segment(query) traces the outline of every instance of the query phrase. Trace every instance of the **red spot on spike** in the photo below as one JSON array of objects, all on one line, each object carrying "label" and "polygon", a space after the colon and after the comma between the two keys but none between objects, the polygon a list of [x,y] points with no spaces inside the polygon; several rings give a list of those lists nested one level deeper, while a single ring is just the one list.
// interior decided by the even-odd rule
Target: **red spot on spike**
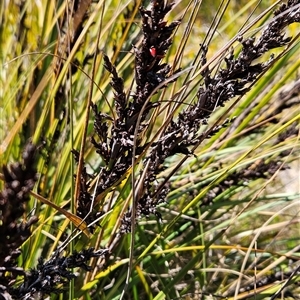
[{"label": "red spot on spike", "polygon": [[149,50],[152,57],[156,57],[156,48],[153,46],[151,46],[150,50]]}]

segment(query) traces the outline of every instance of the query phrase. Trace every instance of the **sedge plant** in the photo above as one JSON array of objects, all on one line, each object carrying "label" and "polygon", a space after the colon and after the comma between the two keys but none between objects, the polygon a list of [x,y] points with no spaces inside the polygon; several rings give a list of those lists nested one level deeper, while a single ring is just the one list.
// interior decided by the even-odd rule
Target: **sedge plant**
[{"label": "sedge plant", "polygon": [[1,101],[0,152],[1,162],[0,225],[0,299],[287,299],[299,296],[300,269],[299,222],[299,188],[295,183],[299,169],[299,93],[300,1],[175,1],[76,1],[1,1],[0,12]]}]

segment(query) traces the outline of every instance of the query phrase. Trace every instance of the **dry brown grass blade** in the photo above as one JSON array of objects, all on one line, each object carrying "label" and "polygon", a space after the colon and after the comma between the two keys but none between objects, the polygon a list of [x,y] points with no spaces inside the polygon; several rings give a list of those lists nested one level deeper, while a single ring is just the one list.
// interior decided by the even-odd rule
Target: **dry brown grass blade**
[{"label": "dry brown grass blade", "polygon": [[37,199],[43,203],[53,208],[64,215],[73,223],[75,227],[82,231],[87,237],[91,237],[91,235],[85,222],[79,217],[62,208],[54,203],[45,198],[38,194],[32,191],[30,193],[33,197]]}]

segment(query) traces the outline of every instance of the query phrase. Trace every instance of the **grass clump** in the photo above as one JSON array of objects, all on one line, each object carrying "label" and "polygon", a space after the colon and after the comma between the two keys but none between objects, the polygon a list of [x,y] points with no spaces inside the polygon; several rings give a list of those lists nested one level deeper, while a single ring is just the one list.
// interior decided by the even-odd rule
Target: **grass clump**
[{"label": "grass clump", "polygon": [[27,1],[1,3],[1,72],[2,118],[0,132],[1,139],[2,191],[0,195],[0,294],[3,299],[143,299],[268,299],[296,297],[299,280],[299,247],[297,239],[299,228],[298,192],[293,190],[286,192],[280,185],[286,173],[299,157],[299,87],[298,70],[300,2],[296,0],[279,1],[269,6],[252,1],[237,9],[228,1],[221,1],[215,12],[206,14],[207,3],[185,2],[173,3],[155,0],[149,2],[83,1],[33,3]]}]

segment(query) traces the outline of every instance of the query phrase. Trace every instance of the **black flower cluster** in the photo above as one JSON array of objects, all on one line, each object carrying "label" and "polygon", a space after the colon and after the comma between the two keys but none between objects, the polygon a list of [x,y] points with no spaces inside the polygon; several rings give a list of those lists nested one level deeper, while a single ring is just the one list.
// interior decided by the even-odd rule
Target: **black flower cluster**
[{"label": "black flower cluster", "polygon": [[[143,133],[147,126],[145,121],[148,113],[159,104],[150,101],[149,97],[162,82],[169,78],[171,69],[169,65],[161,62],[165,54],[172,42],[172,35],[174,30],[180,23],[180,21],[171,22],[169,26],[163,17],[171,10],[173,4],[166,4],[165,1],[152,1],[151,9],[147,10],[143,7],[139,8],[142,19],[143,40],[140,48],[134,47],[135,59],[135,71],[136,91],[129,100],[124,91],[123,79],[117,74],[116,69],[111,63],[108,57],[104,55],[104,66],[112,76],[111,85],[114,90],[114,98],[116,109],[116,118],[113,119],[105,114],[97,111],[97,107],[93,104],[93,109],[95,116],[94,128],[98,136],[92,139],[97,152],[102,158],[106,165],[101,171],[97,192],[99,194],[117,183],[132,165],[133,149],[135,147],[135,155],[142,153],[146,145],[143,145],[142,140]],[[148,215],[155,212],[155,208],[145,195],[137,207],[139,216],[141,214]],[[162,198],[166,198],[167,188],[162,193]],[[109,132],[108,122],[112,122],[111,132]],[[124,215],[124,224],[131,223],[125,221],[126,217]],[[129,230],[127,224],[124,232]],[[137,138],[134,146],[134,139],[135,135]]]},{"label": "black flower cluster", "polygon": [[54,293],[58,294],[63,292],[66,284],[77,276],[70,270],[73,268],[80,268],[86,271],[90,271],[91,267],[86,264],[92,257],[97,257],[104,256],[109,252],[106,250],[101,250],[95,251],[92,247],[79,253],[75,252],[68,257],[60,256],[58,251],[54,254],[50,260],[45,262],[40,257],[37,267],[29,272],[27,272],[25,280],[19,287],[11,290],[11,294],[14,299],[33,299],[37,295],[41,296],[42,295]]},{"label": "black flower cluster", "polygon": [[29,200],[29,193],[34,186],[37,179],[36,168],[35,169],[34,159],[36,148],[32,143],[26,145],[22,155],[23,162],[17,162],[8,166],[2,166],[5,184],[4,190],[0,192],[0,278],[0,284],[2,287],[3,292],[5,292],[5,287],[8,287],[10,281],[15,279],[18,275],[23,273],[22,269],[17,267],[17,259],[21,252],[19,248],[31,235],[30,226],[39,220],[35,215],[25,221],[19,220],[25,212],[25,205]]},{"label": "black flower cluster", "polygon": [[[151,10],[147,10],[143,7],[140,8],[140,12],[142,17],[142,26],[143,36],[142,45],[140,49],[135,48],[136,68],[136,75],[137,88],[133,103],[135,104],[128,110],[134,114],[139,111],[140,111],[145,101],[152,92],[157,86],[168,78],[171,68],[168,64],[161,63],[161,59],[164,57],[166,52],[172,44],[172,36],[173,32],[180,23],[180,21],[175,21],[167,25],[167,23],[164,19],[166,15],[171,9],[174,3],[167,5],[165,1],[155,0],[152,3]],[[147,115],[147,110],[143,112]]]},{"label": "black flower cluster", "polygon": [[[225,58],[226,68],[222,69],[213,76],[211,70],[207,66],[202,73],[204,80],[204,86],[199,87],[196,103],[190,106],[179,114],[178,120],[172,120],[165,132],[157,142],[152,145],[150,154],[147,158],[148,163],[149,162],[144,185],[145,193],[140,202],[142,207],[153,208],[148,212],[153,213],[157,204],[163,202],[167,193],[167,187],[156,187],[156,176],[159,172],[166,158],[177,153],[190,154],[188,146],[197,145],[203,139],[199,132],[201,124],[206,124],[207,120],[215,109],[220,106],[224,106],[227,101],[237,96],[244,95],[249,89],[249,84],[255,82],[258,76],[268,69],[272,63],[272,58],[266,62],[253,64],[253,61],[260,57],[269,50],[286,45],[292,39],[289,37],[285,38],[282,32],[287,25],[296,22],[300,22],[300,16],[299,1],[295,0],[283,5],[274,13],[275,17],[269,24],[256,43],[254,38],[243,39],[241,36],[240,41],[242,45],[242,50],[236,58],[233,51]],[[212,129],[207,137],[208,137],[232,121],[228,119],[224,124]],[[206,64],[206,56],[207,48],[202,46],[203,52],[202,62]]]},{"label": "black flower cluster", "polygon": [[[170,124],[167,132],[170,136],[167,141],[163,137],[161,142],[167,145],[162,150],[166,155],[173,152],[173,148],[178,146],[185,147],[198,143],[198,131],[201,124],[205,123],[215,108],[224,106],[226,102],[236,96],[244,95],[249,89],[249,84],[253,83],[265,70],[269,68],[273,61],[273,59],[260,63],[253,64],[254,61],[270,50],[282,46],[287,45],[292,37],[284,37],[283,31],[289,23],[300,22],[300,11],[299,7],[300,1],[294,0],[280,6],[278,10],[274,12],[275,16],[262,33],[261,37],[256,42],[254,38],[246,38],[240,37],[240,41],[242,45],[242,49],[236,59],[232,48],[230,52],[229,56],[225,58],[226,68],[222,69],[213,76],[210,68],[206,67],[202,74],[204,78],[204,85],[199,88],[197,95],[198,100],[194,105],[190,105],[187,109],[180,113],[177,121]],[[202,47],[203,51],[203,63],[207,63],[205,56],[207,51],[207,47]]]}]

